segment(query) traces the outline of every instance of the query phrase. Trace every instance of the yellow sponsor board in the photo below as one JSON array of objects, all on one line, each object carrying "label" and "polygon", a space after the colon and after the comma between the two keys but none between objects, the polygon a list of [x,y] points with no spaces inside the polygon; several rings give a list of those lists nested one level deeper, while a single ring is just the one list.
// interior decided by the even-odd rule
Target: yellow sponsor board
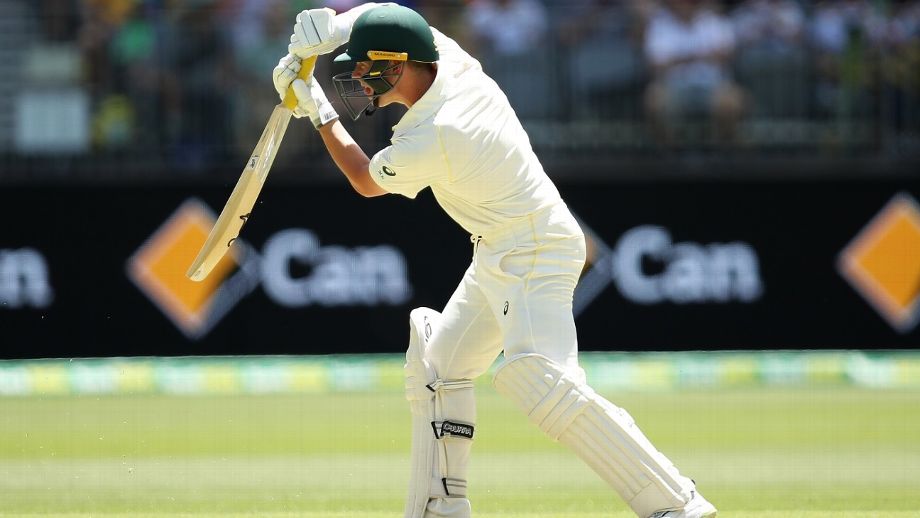
[{"label": "yellow sponsor board", "polygon": [[317,364],[305,363],[293,363],[289,369],[289,389],[294,392],[305,392],[310,393],[325,392],[330,389],[329,370],[326,366]]},{"label": "yellow sponsor board", "polygon": [[825,354],[815,354],[804,357],[806,380],[810,383],[814,384],[835,383],[841,383],[845,381],[846,371],[846,359],[843,355]]},{"label": "yellow sponsor board", "polygon": [[920,358],[914,357],[902,358],[894,360],[895,364],[895,370],[893,384],[900,387],[909,386],[915,387],[920,386]]},{"label": "yellow sponsor board", "polygon": [[676,370],[673,362],[665,360],[645,360],[636,362],[634,380],[638,386],[644,389],[661,389],[663,390],[672,388],[676,382]]},{"label": "yellow sponsor board", "polygon": [[740,385],[754,385],[758,380],[758,364],[755,358],[747,356],[740,356],[736,357],[731,357],[720,361],[720,381],[717,385],[733,386]]},{"label": "yellow sponsor board", "polygon": [[156,388],[155,383],[154,368],[152,362],[148,361],[122,361],[115,364],[115,385],[119,393],[146,393],[153,392]]},{"label": "yellow sponsor board", "polygon": [[235,394],[242,392],[242,386],[240,374],[240,370],[236,364],[224,363],[218,363],[216,364],[207,364],[202,366],[203,388],[206,393],[217,394]]},{"label": "yellow sponsor board", "polygon": [[33,394],[46,395],[58,395],[69,394],[71,390],[69,379],[69,372],[67,366],[59,363],[41,363],[28,366],[28,370],[31,380],[31,386]]}]

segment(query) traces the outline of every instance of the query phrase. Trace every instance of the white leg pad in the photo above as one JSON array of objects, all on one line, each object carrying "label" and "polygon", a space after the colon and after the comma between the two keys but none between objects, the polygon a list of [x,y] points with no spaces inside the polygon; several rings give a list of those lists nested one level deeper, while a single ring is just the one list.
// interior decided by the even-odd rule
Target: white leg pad
[{"label": "white leg pad", "polygon": [[405,510],[405,518],[469,518],[471,510],[467,494],[467,468],[475,425],[475,404],[473,382],[469,380],[441,380],[426,357],[426,347],[440,314],[430,308],[417,308],[410,313],[410,341],[406,356],[405,373],[405,391],[412,415],[412,438],[410,487]]},{"label": "white leg pad", "polygon": [[639,517],[646,517],[657,511],[682,508],[690,501],[694,486],[691,480],[679,474],[671,462],[650,443],[627,412],[606,400],[585,384],[582,373],[570,373],[561,365],[540,354],[522,354],[511,358],[497,370],[493,382],[497,391],[514,402],[539,427],[549,436],[569,447],[613,488],[628,504]]}]

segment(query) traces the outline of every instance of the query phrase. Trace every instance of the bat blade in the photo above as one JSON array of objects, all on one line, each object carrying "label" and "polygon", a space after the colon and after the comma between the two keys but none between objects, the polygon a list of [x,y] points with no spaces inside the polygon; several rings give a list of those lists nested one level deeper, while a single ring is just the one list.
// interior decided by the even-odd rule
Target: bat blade
[{"label": "bat blade", "polygon": [[[290,121],[292,111],[297,105],[297,100],[290,88],[283,101],[275,107],[238,181],[200,251],[185,275],[194,281],[203,281],[220,261],[238,237],[243,226],[249,217],[266,179]],[[304,61],[299,74],[300,78],[306,80],[312,73],[316,60],[315,56]]]},{"label": "bat blade", "polygon": [[274,109],[265,128],[229,198],[198,255],[185,275],[195,281],[203,281],[223,257],[239,234],[241,229],[248,219],[259,195],[290,121],[291,111],[286,107],[279,104]]}]

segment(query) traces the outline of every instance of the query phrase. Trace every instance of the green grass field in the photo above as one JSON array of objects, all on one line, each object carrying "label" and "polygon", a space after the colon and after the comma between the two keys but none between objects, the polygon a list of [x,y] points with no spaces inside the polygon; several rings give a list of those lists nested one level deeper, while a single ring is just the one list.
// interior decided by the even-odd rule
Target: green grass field
[{"label": "green grass field", "polygon": [[[137,396],[0,398],[0,515],[107,516],[199,516],[400,517],[408,474],[408,411],[398,391],[381,394],[281,395],[223,397]],[[630,411],[653,442],[679,466],[720,509],[720,517],[920,517],[920,392],[824,387],[820,389],[750,389],[734,391],[605,394]],[[580,462],[557,444],[549,442],[488,386],[479,386],[479,419],[469,489],[476,517],[627,517],[628,509]]]}]

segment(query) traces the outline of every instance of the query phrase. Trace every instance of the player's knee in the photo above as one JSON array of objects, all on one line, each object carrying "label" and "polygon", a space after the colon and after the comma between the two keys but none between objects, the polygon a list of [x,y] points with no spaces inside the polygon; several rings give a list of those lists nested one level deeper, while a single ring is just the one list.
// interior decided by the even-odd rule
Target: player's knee
[{"label": "player's knee", "polygon": [[432,392],[428,385],[437,378],[437,374],[428,359],[428,344],[433,334],[434,329],[440,316],[439,312],[429,308],[420,307],[412,310],[410,314],[410,331],[409,344],[406,354],[406,362],[404,366],[405,384],[405,396],[410,401],[423,401],[432,398]]}]

